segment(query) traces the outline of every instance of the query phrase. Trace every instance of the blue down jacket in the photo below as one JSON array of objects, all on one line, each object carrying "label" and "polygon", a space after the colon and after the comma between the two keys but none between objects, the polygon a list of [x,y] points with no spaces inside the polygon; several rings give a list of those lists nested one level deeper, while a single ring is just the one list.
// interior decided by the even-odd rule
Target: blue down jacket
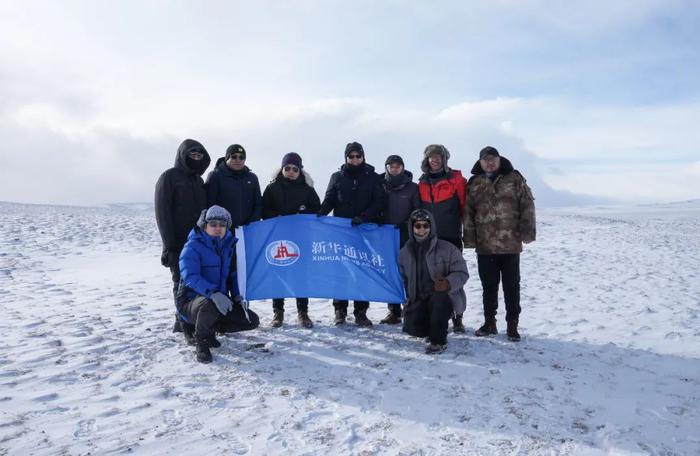
[{"label": "blue down jacket", "polygon": [[181,278],[177,296],[177,309],[182,314],[181,307],[199,294],[208,298],[214,293],[218,291],[230,297],[236,297],[239,293],[236,273],[235,258],[235,245],[237,240],[229,230],[223,239],[210,236],[200,227],[196,226],[190,232],[179,259]]}]

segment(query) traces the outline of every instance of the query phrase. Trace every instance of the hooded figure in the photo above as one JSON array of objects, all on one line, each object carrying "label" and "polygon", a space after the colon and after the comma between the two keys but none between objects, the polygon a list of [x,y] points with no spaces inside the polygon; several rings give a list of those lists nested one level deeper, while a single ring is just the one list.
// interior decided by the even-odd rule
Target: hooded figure
[{"label": "hooded figure", "polygon": [[460,250],[449,242],[438,239],[436,221],[428,210],[420,209],[413,212],[410,217],[409,242],[400,250],[398,263],[400,272],[403,279],[407,297],[407,302],[404,308],[404,324],[403,331],[418,337],[428,337],[430,344],[426,350],[429,353],[438,353],[445,349],[448,323],[450,316],[463,313],[466,307],[466,295],[463,288],[469,277],[467,266]]},{"label": "hooded figure", "polygon": [[219,158],[216,162],[215,169],[209,173],[206,182],[207,203],[209,206],[218,205],[227,209],[231,215],[234,227],[239,227],[261,219],[262,213],[262,200],[258,178],[245,164],[247,154],[244,148],[236,143],[227,148],[225,156]]},{"label": "hooded figure", "polygon": [[[201,177],[211,161],[208,153],[200,142],[190,139],[186,139],[179,146],[176,154],[174,166],[161,174],[155,186],[155,212],[157,224],[162,241],[162,249],[161,262],[164,266],[170,268],[173,282],[173,294],[176,294],[180,278],[180,272],[178,264],[179,255],[190,231],[195,225],[201,211],[206,208],[206,194],[203,181]],[[181,331],[179,323],[176,319],[174,331]]]}]

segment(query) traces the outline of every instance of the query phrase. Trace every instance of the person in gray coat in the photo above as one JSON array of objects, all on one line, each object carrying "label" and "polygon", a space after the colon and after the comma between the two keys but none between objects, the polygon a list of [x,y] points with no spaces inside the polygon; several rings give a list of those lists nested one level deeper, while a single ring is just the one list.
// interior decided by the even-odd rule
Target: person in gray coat
[{"label": "person in gray coat", "polygon": [[450,243],[437,238],[437,228],[432,214],[423,208],[412,212],[410,218],[409,240],[399,253],[399,267],[406,291],[407,299],[403,314],[404,320],[403,331],[417,337],[428,337],[429,343],[425,353],[433,354],[440,353],[446,349],[448,321],[455,314],[462,314],[466,308],[466,295],[463,288],[469,277],[468,268],[460,250]]}]

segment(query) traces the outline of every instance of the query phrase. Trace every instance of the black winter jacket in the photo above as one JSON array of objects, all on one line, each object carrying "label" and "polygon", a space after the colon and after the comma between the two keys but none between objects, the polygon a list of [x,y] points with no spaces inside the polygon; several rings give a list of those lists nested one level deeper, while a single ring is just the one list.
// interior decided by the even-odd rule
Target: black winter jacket
[{"label": "black winter jacket", "polygon": [[227,166],[223,156],[217,160],[215,169],[209,173],[206,182],[207,203],[209,207],[213,205],[218,205],[228,210],[232,217],[233,226],[239,227],[261,219],[262,215],[262,198],[258,178],[246,165],[242,171],[234,171]]},{"label": "black winter jacket", "polygon": [[[156,220],[163,244],[163,251],[179,252],[185,244],[189,232],[195,225],[202,210],[207,208],[207,200],[202,175],[211,162],[210,156],[200,142],[191,139],[187,139],[179,145],[176,155],[174,167],[163,172],[156,183],[155,192],[155,210]],[[205,156],[197,162],[186,155],[190,149],[199,149]]]},{"label": "black winter jacket", "polygon": [[310,177],[306,172],[302,172],[296,180],[290,180],[284,177],[280,171],[275,178],[266,188],[263,194],[263,207],[262,218],[266,219],[282,215],[303,214],[310,214],[318,212],[320,208],[320,200],[318,195],[314,188]]},{"label": "black winter jacket", "polygon": [[408,239],[408,224],[407,222],[412,211],[420,207],[420,198],[418,184],[412,182],[412,173],[409,171],[405,171],[400,176],[390,176],[387,172],[380,175],[381,183],[384,194],[384,206],[382,214],[381,222],[385,224],[400,225],[400,246],[402,247]]},{"label": "black winter jacket", "polygon": [[321,208],[320,212],[326,215],[332,211],[336,217],[352,218],[358,216],[362,218],[364,222],[379,222],[383,205],[383,193],[380,183],[380,179],[373,166],[364,163],[354,174],[347,165],[342,165],[340,169],[331,176]]}]

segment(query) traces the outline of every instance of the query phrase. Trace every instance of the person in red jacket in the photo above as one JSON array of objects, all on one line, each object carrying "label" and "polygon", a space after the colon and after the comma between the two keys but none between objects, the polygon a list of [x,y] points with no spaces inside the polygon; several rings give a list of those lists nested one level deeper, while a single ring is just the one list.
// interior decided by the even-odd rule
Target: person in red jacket
[{"label": "person in red jacket", "polygon": [[[425,149],[421,169],[423,173],[419,180],[419,192],[422,208],[427,210],[432,214],[437,225],[437,238],[449,242],[462,251],[462,223],[465,205],[467,189],[467,181],[462,175],[460,170],[451,169],[448,165],[450,154],[447,148],[440,144],[430,144]],[[461,313],[453,316],[453,332],[463,333],[465,331]]]}]

